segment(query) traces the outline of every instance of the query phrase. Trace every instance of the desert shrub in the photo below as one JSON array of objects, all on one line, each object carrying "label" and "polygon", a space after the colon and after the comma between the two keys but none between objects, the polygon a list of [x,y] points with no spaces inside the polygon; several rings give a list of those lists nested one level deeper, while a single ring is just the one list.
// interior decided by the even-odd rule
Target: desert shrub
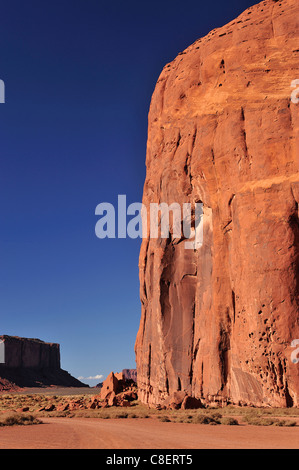
[{"label": "desert shrub", "polygon": [[180,423],[192,423],[193,416],[189,415],[182,414],[177,417],[176,418],[175,422]]},{"label": "desert shrub", "polygon": [[282,420],[278,419],[276,423],[273,424],[276,426],[280,426],[293,427],[297,425],[296,421],[286,420]]},{"label": "desert shrub", "polygon": [[123,419],[128,418],[128,413],[124,412],[120,412],[122,413],[116,413],[114,417],[117,419]]},{"label": "desert shrub", "polygon": [[214,413],[210,413],[209,416],[210,416],[216,420],[218,420],[222,418],[222,414],[218,412],[212,412]]},{"label": "desert shrub", "polygon": [[[106,411],[99,410],[94,410],[94,414],[91,416],[87,416],[85,415],[81,417],[94,417],[102,419],[111,419],[111,417],[112,417],[110,413]],[[97,411],[99,412],[97,413],[96,411]]]},{"label": "desert shrub", "polygon": [[247,424],[259,426],[269,426],[274,424],[276,420],[273,418],[262,418],[258,416],[253,416],[248,414],[244,416],[244,421],[248,422],[247,423]]},{"label": "desert shrub", "polygon": [[262,410],[262,414],[272,415],[279,416],[284,416],[299,417],[299,408],[269,408]]},{"label": "desert shrub", "polygon": [[246,415],[244,419],[247,423],[251,425],[262,426],[285,426],[289,427],[296,426],[296,421],[277,419],[279,418],[259,417],[254,417]]},{"label": "desert shrub", "polygon": [[140,418],[146,418],[144,419],[150,418],[150,415],[148,414],[140,413],[140,417],[139,415]]},{"label": "desert shrub", "polygon": [[220,422],[218,418],[211,415],[203,415],[199,414],[193,418],[193,422],[196,424],[220,424]]},{"label": "desert shrub", "polygon": [[160,416],[158,417],[161,422],[171,422],[171,419],[169,417],[165,416]]},{"label": "desert shrub", "polygon": [[9,415],[1,418],[0,422],[0,426],[6,426],[21,425],[25,425],[42,424],[42,421],[38,419],[34,416],[29,414],[12,414],[14,415]]},{"label": "desert shrub", "polygon": [[239,424],[237,420],[235,418],[229,417],[222,417],[221,420],[221,424],[226,425],[237,425]]}]

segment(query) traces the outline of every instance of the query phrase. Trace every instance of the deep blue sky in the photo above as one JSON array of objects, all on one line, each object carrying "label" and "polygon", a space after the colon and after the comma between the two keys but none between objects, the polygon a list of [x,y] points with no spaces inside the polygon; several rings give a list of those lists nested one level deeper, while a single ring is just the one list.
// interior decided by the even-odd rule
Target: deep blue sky
[{"label": "deep blue sky", "polygon": [[[181,51],[214,28],[225,24],[256,2],[248,0],[218,1],[171,0],[117,1],[85,0],[0,0],[0,77],[6,84],[6,104],[0,104],[0,296],[1,334],[34,337],[61,344],[62,366],[75,376],[92,376],[135,367],[134,344],[140,317],[138,262],[140,240],[99,240],[95,235],[95,207],[101,202],[116,203],[118,194],[126,194],[128,203],[141,201],[145,172],[145,153],[147,133],[147,117],[151,95],[161,69]],[[94,386],[97,381],[84,381]]]}]

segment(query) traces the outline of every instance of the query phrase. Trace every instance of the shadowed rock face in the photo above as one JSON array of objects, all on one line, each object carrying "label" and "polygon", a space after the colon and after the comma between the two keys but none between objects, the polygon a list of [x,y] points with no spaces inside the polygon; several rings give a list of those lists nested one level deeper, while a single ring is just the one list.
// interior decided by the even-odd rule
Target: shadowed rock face
[{"label": "shadowed rock face", "polygon": [[34,339],[15,337],[5,335],[0,336],[0,340],[4,342],[5,348],[5,366],[12,368],[34,368],[39,369],[43,368],[60,369],[60,351],[59,344],[53,343],[46,343],[38,339]]},{"label": "shadowed rock face", "polygon": [[125,379],[126,380],[134,380],[132,381],[137,382],[137,370],[135,369],[123,369],[122,372]]},{"label": "shadowed rock face", "polygon": [[234,21],[198,40],[164,68],[158,80],[150,105],[146,164],[147,170],[143,199],[147,209],[151,202],[203,203],[203,246],[197,250],[186,250],[184,241],[171,236],[167,239],[143,239],[140,255],[140,288],[142,315],[135,346],[138,378],[139,397],[144,403],[159,404],[172,392],[181,391],[207,402],[215,401],[280,406],[298,406],[299,366],[291,361],[291,340],[299,338],[298,301],[299,239],[298,209],[299,195],[299,105],[291,101],[291,82],[299,77],[299,5],[297,0],[272,1],[268,0],[248,9]]},{"label": "shadowed rock face", "polygon": [[0,337],[1,346],[4,350],[4,363],[3,360],[3,354],[1,354],[0,372],[0,391],[4,390],[11,391],[16,390],[20,387],[39,387],[52,386],[75,387],[87,386],[81,382],[60,367],[60,346],[56,343],[47,343],[38,339],[24,338],[13,336],[4,335]]}]

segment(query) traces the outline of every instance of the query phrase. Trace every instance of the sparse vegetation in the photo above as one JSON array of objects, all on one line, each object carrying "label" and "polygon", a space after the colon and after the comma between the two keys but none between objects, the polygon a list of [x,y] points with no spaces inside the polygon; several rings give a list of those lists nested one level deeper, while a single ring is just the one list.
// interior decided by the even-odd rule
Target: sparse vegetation
[{"label": "sparse vegetation", "polygon": [[251,425],[262,426],[285,426],[289,427],[296,426],[296,421],[278,419],[276,418],[259,417],[249,416],[248,415],[244,417],[244,419],[247,423]]},{"label": "sparse vegetation", "polygon": [[231,405],[225,406],[227,407],[220,408],[222,415],[229,415],[233,416],[235,415],[242,416],[246,415],[257,416],[269,416],[282,417],[286,416],[291,417],[299,417],[299,408],[274,408],[270,407],[264,408],[259,408],[244,406],[246,407],[239,407]]},{"label": "sparse vegetation", "polygon": [[170,420],[168,416],[160,416],[158,417],[161,422],[171,422],[171,418]]},{"label": "sparse vegetation", "polygon": [[225,416],[226,417],[222,417],[220,421],[222,423],[220,424],[227,425],[239,425],[239,423],[236,419],[231,417]]},{"label": "sparse vegetation", "polygon": [[199,414],[193,418],[193,422],[197,424],[221,424],[219,417],[207,414],[206,415],[202,414]]},{"label": "sparse vegetation", "polygon": [[[24,424],[29,424],[31,415],[37,418],[48,417],[59,417],[72,418],[76,417],[87,418],[116,419],[138,419],[151,418],[158,419],[162,422],[185,423],[193,424],[228,425],[286,426],[296,426],[299,421],[299,408],[264,408],[240,407],[229,405],[223,408],[214,406],[193,410],[158,410],[154,408],[149,408],[136,400],[131,402],[131,406],[127,408],[114,407],[90,409],[90,405],[93,399],[92,394],[66,395],[61,395],[57,392],[50,394],[0,394],[0,413],[10,411],[23,417]],[[3,416],[7,416],[6,412]]]},{"label": "sparse vegetation", "polygon": [[42,421],[34,416],[30,414],[16,413],[0,417],[0,427],[4,426],[23,425],[27,425],[42,424]]}]

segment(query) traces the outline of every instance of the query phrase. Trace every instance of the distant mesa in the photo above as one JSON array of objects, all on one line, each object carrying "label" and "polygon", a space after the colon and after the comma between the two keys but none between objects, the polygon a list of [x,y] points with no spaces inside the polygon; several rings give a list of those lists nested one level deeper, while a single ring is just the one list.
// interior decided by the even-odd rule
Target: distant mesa
[{"label": "distant mesa", "polygon": [[60,345],[56,343],[47,343],[39,339],[27,338],[23,338],[15,336],[1,335],[0,338],[0,391],[15,391],[25,387],[47,387],[51,386],[68,387],[88,387],[88,385],[84,384],[61,368],[60,363]]},{"label": "distant mesa", "polygon": [[131,380],[137,383],[137,370],[135,369],[123,369],[122,372],[123,375],[125,380]]},{"label": "distant mesa", "polygon": [[96,388],[102,388],[103,384],[103,382],[101,382],[97,384],[93,387]]}]

